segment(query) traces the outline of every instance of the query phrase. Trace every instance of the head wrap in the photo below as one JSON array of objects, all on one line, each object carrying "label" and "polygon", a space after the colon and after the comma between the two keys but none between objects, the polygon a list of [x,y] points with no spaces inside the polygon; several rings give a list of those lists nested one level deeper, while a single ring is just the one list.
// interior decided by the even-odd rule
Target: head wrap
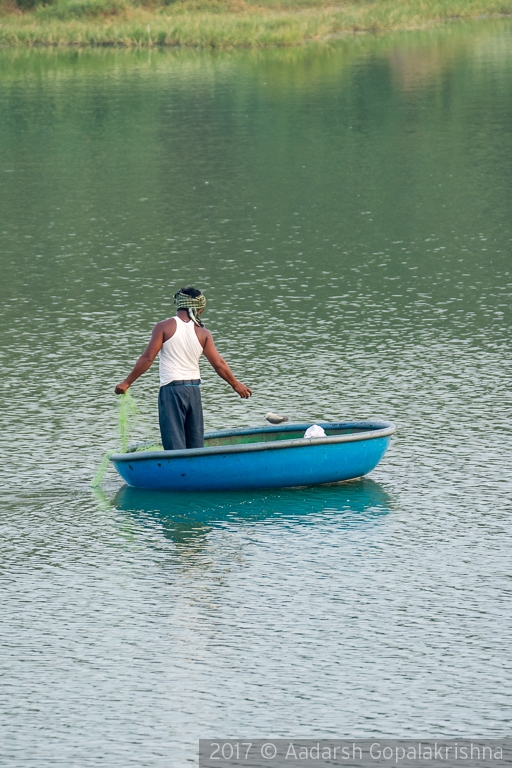
[{"label": "head wrap", "polygon": [[177,309],[186,309],[191,320],[198,326],[203,327],[203,323],[200,321],[198,311],[206,306],[206,297],[201,293],[198,297],[193,297],[184,292],[181,288],[174,296],[174,301],[177,306]]}]

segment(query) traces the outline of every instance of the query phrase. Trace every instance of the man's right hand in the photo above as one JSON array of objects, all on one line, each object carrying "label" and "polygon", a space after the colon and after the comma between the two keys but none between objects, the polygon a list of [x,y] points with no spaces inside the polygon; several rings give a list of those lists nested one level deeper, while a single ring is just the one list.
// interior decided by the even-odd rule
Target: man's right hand
[{"label": "man's right hand", "polygon": [[237,381],[233,388],[242,399],[248,399],[252,395],[252,391],[246,386],[240,382]]},{"label": "man's right hand", "polygon": [[115,394],[120,395],[125,394],[128,389],[130,385],[125,381],[122,382],[115,387]]}]

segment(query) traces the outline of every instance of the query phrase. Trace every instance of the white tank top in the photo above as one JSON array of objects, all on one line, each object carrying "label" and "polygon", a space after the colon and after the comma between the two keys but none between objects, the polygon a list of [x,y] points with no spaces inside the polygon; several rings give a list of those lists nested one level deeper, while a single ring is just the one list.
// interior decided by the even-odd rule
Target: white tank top
[{"label": "white tank top", "polygon": [[194,321],[184,322],[176,315],[176,330],[173,336],[164,343],[159,353],[160,386],[164,386],[172,381],[181,380],[200,379],[200,371],[198,362],[203,350],[195,331]]}]

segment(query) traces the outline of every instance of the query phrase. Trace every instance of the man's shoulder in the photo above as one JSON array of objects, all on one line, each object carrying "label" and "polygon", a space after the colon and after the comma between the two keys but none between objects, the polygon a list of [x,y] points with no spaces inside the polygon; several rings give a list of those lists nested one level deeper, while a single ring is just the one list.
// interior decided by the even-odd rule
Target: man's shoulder
[{"label": "man's shoulder", "polygon": [[203,348],[208,340],[212,338],[211,333],[204,327],[199,326],[195,326],[196,335]]},{"label": "man's shoulder", "polygon": [[175,325],[175,319],[176,318],[172,317],[163,320],[156,323],[154,327],[156,329],[164,329],[169,327]]},{"label": "man's shoulder", "polygon": [[175,318],[169,318],[159,322],[154,326],[153,331],[153,337],[159,337],[165,342],[174,335],[176,328]]}]

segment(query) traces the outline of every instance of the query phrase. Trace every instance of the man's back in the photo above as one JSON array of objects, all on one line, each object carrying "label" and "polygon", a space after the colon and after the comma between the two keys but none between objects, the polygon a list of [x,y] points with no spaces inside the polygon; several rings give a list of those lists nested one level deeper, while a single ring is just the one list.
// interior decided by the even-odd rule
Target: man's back
[{"label": "man's back", "polygon": [[185,321],[179,317],[173,318],[173,330],[172,335],[165,339],[166,333],[159,354],[160,386],[164,386],[173,381],[200,379],[199,359],[203,352],[203,346],[199,340],[195,325],[191,320]]}]

